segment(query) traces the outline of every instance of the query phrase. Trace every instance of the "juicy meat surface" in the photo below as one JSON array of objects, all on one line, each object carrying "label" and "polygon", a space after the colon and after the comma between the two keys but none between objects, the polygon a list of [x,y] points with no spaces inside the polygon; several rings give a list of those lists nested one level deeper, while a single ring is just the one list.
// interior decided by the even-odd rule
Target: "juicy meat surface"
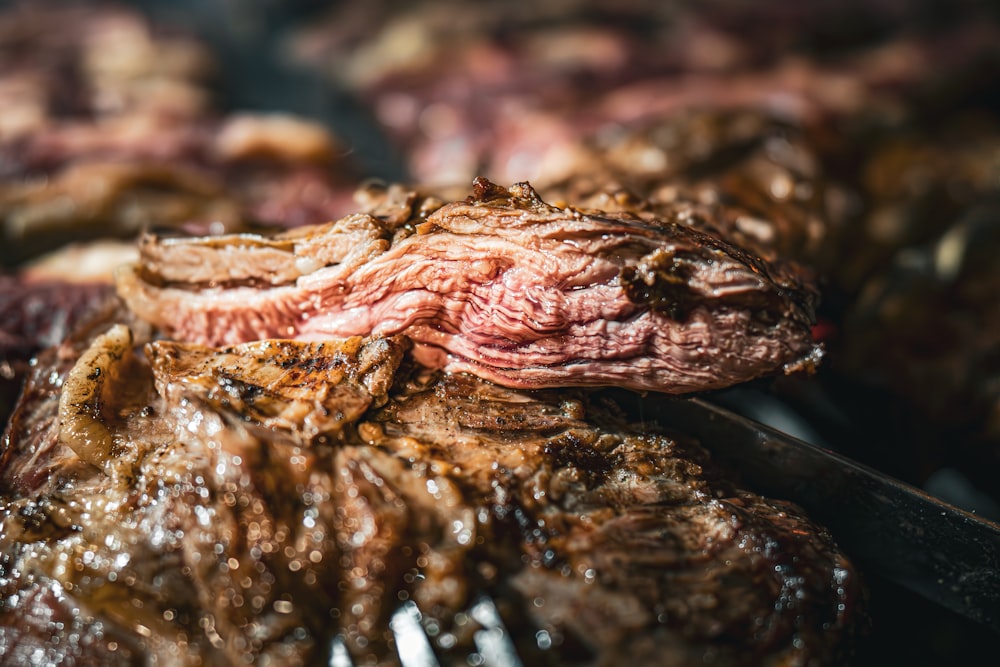
[{"label": "juicy meat surface", "polygon": [[134,244],[125,245],[111,242],[69,246],[21,267],[13,274],[0,274],[0,418],[5,422],[15,402],[31,358],[39,351],[59,343],[82,321],[93,315],[108,303],[115,300],[112,272],[117,265],[135,261],[137,254]]},{"label": "juicy meat surface", "polygon": [[326,664],[331,640],[339,634],[358,664],[394,664],[398,658],[387,620],[401,600],[413,600],[438,629],[439,649],[461,665],[469,654],[477,624],[465,610],[479,592],[494,596],[527,664],[688,664],[711,659],[717,665],[841,664],[859,622],[862,588],[855,570],[826,533],[793,505],[746,492],[713,467],[705,450],[689,439],[630,424],[619,406],[597,393],[508,390],[467,375],[427,373],[405,361],[406,339],[374,338],[317,343],[271,340],[216,349],[149,339],[150,332],[126,313],[112,313],[41,355],[3,440],[0,486],[0,650],[10,663],[34,659],[63,664]]},{"label": "juicy meat surface", "polygon": [[138,265],[119,274],[118,292],[138,315],[177,339],[213,345],[280,337],[313,340],[353,336],[405,334],[415,342],[418,358],[429,366],[471,373],[509,387],[621,385],[636,389],[681,393],[719,388],[775,372],[810,367],[820,355],[809,334],[815,293],[794,266],[763,260],[720,239],[673,221],[647,220],[625,213],[583,212],[546,205],[526,183],[507,189],[477,178],[475,195],[393,223],[360,213],[323,226],[299,229],[273,238],[245,235],[200,239],[146,238]]}]

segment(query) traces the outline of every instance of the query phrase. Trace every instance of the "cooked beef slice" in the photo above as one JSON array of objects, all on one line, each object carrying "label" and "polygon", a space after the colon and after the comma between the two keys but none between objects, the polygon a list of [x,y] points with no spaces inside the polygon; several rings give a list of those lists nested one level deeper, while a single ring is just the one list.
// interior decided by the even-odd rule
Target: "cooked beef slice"
[{"label": "cooked beef slice", "polygon": [[507,386],[524,387],[617,385],[675,393],[715,389],[783,370],[788,372],[813,365],[819,354],[810,333],[815,292],[794,265],[764,260],[711,235],[673,221],[643,219],[628,213],[589,213],[546,205],[526,183],[507,189],[478,178],[474,195],[395,224],[360,213],[332,223],[269,238],[252,235],[205,238],[146,238],[138,265],[119,274],[118,292],[138,315],[177,339],[213,345],[282,337],[310,340],[357,335],[405,334],[415,342],[418,357],[425,365],[471,373]]},{"label": "cooked beef slice", "polygon": [[401,600],[411,599],[437,627],[441,653],[464,663],[476,625],[466,611],[476,594],[491,594],[506,615],[525,659],[544,664],[770,664],[842,664],[862,615],[863,590],[856,571],[825,531],[792,505],[744,491],[718,470],[698,443],[650,425],[632,425],[610,399],[577,391],[527,391],[502,388],[467,375],[430,373],[405,361],[406,339],[357,339],[318,343],[272,340],[214,349],[148,338],[151,332],[124,312],[111,313],[40,356],[2,443],[0,559],[0,654],[10,663],[37,657],[64,664],[316,664],[326,660],[331,640],[340,635],[358,664],[397,662],[388,619]]}]

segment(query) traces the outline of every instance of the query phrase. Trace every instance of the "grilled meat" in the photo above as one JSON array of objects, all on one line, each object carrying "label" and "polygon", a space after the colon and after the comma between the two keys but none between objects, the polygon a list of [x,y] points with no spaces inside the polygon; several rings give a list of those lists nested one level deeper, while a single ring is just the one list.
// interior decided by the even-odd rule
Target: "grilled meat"
[{"label": "grilled meat", "polygon": [[4,438],[0,476],[0,644],[6,662],[37,660],[68,664],[320,664],[338,633],[359,663],[393,664],[397,658],[387,619],[401,599],[413,599],[438,625],[442,651],[464,661],[475,624],[463,611],[477,590],[493,594],[514,628],[525,623],[537,632],[519,633],[523,657],[545,664],[679,664],[711,658],[717,664],[839,664],[859,623],[860,584],[855,570],[826,534],[789,503],[768,500],[737,487],[688,439],[629,424],[612,400],[580,393],[508,390],[466,375],[430,375],[405,361],[406,340],[391,338],[318,342],[268,340],[217,349],[150,339],[151,332],[125,312],[112,311],[40,357]]},{"label": "grilled meat", "polygon": [[114,242],[96,242],[91,244],[70,246],[48,254],[10,274],[0,274],[0,385],[0,419],[6,420],[16,400],[23,376],[32,356],[43,349],[58,344],[82,321],[93,315],[105,304],[114,299],[113,271],[118,265],[136,260],[137,254],[134,245]]},{"label": "grilled meat", "polygon": [[612,385],[679,393],[719,388],[777,371],[810,366],[818,356],[809,332],[814,294],[791,266],[766,262],[718,239],[671,221],[647,221],[625,214],[588,214],[546,205],[526,183],[507,189],[479,179],[473,197],[446,205],[424,217],[393,226],[366,215],[353,215],[330,224],[268,238],[246,235],[191,240],[146,238],[139,265],[120,274],[119,292],[138,315],[177,338],[211,345],[281,337],[313,340],[334,337],[406,333],[417,345],[418,358],[430,366],[470,372],[500,384],[523,387]]},{"label": "grilled meat", "polygon": [[55,119],[74,117],[107,118],[126,116],[167,116],[193,118],[210,108],[209,81],[213,66],[208,47],[187,35],[152,26],[136,11],[120,6],[72,0],[68,2],[32,2],[16,0],[3,4],[0,25],[0,96],[5,112],[0,120],[0,135],[7,138],[43,128]]}]

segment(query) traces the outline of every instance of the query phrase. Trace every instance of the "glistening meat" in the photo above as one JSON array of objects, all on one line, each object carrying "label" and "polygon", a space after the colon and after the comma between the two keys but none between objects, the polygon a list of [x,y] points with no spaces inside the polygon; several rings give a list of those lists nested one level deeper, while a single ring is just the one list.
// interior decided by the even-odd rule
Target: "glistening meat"
[{"label": "glistening meat", "polygon": [[716,389],[771,373],[811,367],[820,355],[810,336],[815,293],[795,266],[763,260],[697,228],[679,209],[676,218],[649,220],[624,212],[603,214],[550,206],[525,183],[507,189],[478,178],[471,198],[387,220],[360,213],[323,226],[301,228],[272,238],[250,235],[189,239],[147,237],[138,264],[119,274],[118,290],[134,312],[175,338],[216,346],[277,337],[307,340],[404,333],[416,343],[416,357],[427,366],[466,372],[509,387],[590,386],[615,385],[674,393]]},{"label": "glistening meat", "polygon": [[386,621],[401,599],[414,600],[437,627],[445,664],[466,664],[477,626],[465,611],[478,590],[493,596],[509,621],[525,664],[622,664],[841,665],[859,624],[861,587],[856,572],[828,535],[792,505],[743,490],[712,465],[705,450],[688,439],[630,423],[611,398],[578,390],[529,391],[501,388],[468,375],[428,373],[409,364],[403,337],[319,342],[268,340],[220,348],[150,339],[151,332],[126,313],[111,312],[40,356],[4,437],[0,473],[0,645],[9,664],[126,665],[329,664],[330,641],[339,634],[358,664],[396,664],[396,646]]}]

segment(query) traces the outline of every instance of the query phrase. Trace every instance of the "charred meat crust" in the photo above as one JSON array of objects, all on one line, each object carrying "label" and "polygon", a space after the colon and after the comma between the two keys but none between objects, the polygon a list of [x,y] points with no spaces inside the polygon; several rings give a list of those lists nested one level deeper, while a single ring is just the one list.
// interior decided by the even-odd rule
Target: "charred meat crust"
[{"label": "charred meat crust", "polygon": [[221,349],[164,341],[155,341],[147,345],[145,352],[150,362],[160,394],[196,399],[221,411],[235,413],[241,421],[258,422],[268,428],[289,431],[301,442],[343,438],[342,429],[357,420],[371,405],[384,403],[396,369],[409,345],[407,340],[376,339],[367,343],[356,337],[344,341],[312,343],[282,340],[267,340]]},{"label": "charred meat crust", "polygon": [[[558,652],[538,655],[538,646],[520,645],[526,657],[566,664],[691,662],[711,652],[720,664],[838,664],[859,624],[862,595],[857,573],[826,533],[790,504],[765,499],[741,489],[717,469],[697,442],[629,423],[611,399],[579,391],[508,390],[467,375],[427,373],[403,359],[404,340],[377,339],[319,343],[273,340],[218,349],[155,340],[120,313],[111,313],[60,349],[42,356],[5,438],[0,577],[3,616],[21,614],[27,619],[9,639],[12,659],[36,653],[80,663],[124,664],[133,659],[216,664],[269,660],[316,664],[333,634],[342,633],[356,659],[395,660],[385,623],[401,596],[413,599],[466,649],[469,630],[456,621],[475,590],[490,590],[515,625],[525,623],[549,633]],[[121,321],[135,329],[133,384],[94,415],[119,443],[117,467],[84,465],[60,437],[58,387],[108,330]],[[79,638],[56,645],[44,627],[46,618],[63,618],[74,608]]]}]

